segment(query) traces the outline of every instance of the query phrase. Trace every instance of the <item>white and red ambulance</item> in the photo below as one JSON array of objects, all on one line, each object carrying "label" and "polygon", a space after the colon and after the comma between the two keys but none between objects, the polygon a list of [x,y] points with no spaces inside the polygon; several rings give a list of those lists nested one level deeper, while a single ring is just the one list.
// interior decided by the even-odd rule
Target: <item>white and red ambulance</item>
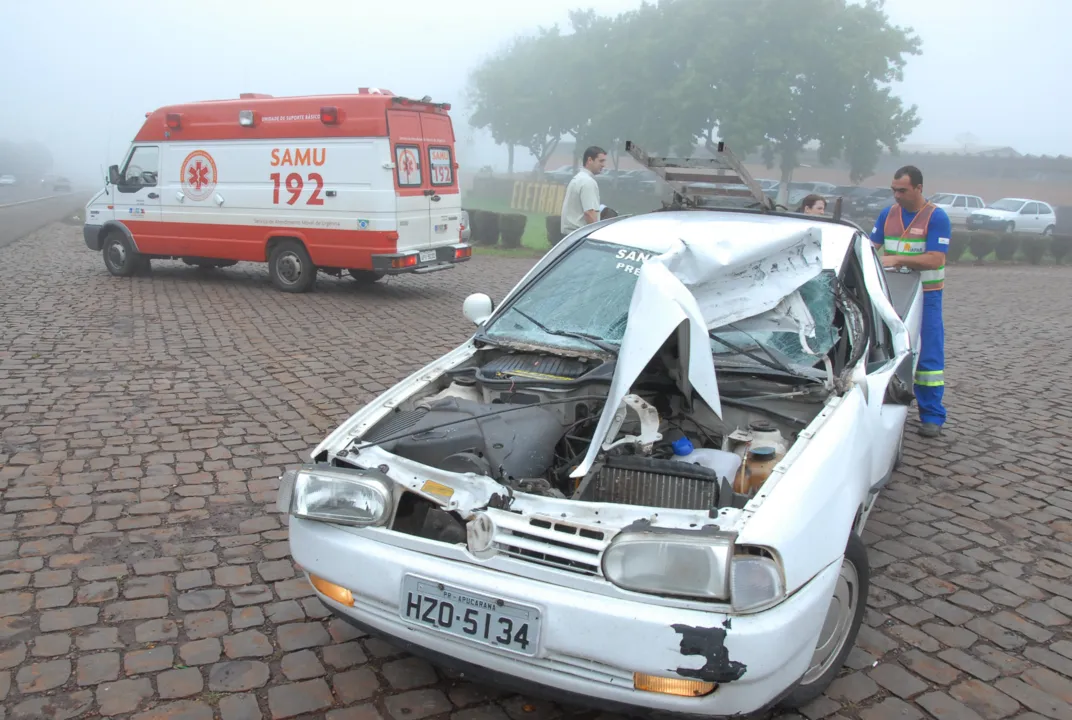
[{"label": "white and red ambulance", "polygon": [[356,94],[280,98],[259,94],[242,94],[239,99],[191,103],[161,108],[148,114],[122,165],[111,166],[105,188],[87,204],[84,236],[87,247],[102,252],[105,265],[113,275],[130,276],[154,259],[181,259],[192,265],[219,268],[239,261],[268,262],[271,280],[281,291],[310,291],[320,271],[338,275],[346,271],[358,281],[371,282],[390,274],[434,272],[471,258],[471,246],[462,241],[462,218],[450,104],[404,98],[384,90],[363,88]]}]

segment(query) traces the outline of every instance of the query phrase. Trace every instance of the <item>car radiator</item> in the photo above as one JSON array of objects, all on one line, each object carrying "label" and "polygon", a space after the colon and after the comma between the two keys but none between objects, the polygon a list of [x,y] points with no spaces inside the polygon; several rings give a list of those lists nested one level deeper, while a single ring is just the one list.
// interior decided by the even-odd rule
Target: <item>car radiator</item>
[{"label": "car radiator", "polygon": [[667,460],[630,456],[608,458],[601,468],[595,471],[581,495],[581,500],[671,509],[707,510],[718,506],[720,479],[715,471],[698,465]]}]

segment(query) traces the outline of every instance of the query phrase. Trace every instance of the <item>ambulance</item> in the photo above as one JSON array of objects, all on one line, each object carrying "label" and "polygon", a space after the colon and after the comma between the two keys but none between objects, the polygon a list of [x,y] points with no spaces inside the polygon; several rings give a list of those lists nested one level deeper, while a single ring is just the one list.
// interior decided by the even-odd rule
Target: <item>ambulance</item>
[{"label": "ambulance", "polygon": [[240,261],[267,263],[272,283],[283,292],[311,291],[319,272],[340,276],[344,271],[363,284],[401,273],[421,274],[448,269],[471,258],[471,246],[464,241],[454,137],[448,104],[405,98],[386,90],[362,88],[358,93],[327,96],[281,97],[249,93],[233,99],[168,106],[149,113],[121,165],[110,166],[104,188],[87,204],[83,239],[91,250],[100,252],[111,275],[130,276],[146,268],[153,259],[177,259],[203,268],[225,267]]}]

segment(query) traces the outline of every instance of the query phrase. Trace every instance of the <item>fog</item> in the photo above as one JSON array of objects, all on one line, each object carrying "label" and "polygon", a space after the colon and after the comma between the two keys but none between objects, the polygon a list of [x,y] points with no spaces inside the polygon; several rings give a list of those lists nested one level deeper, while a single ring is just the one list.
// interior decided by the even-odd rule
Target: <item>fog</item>
[{"label": "fog", "polygon": [[[467,167],[505,166],[506,151],[467,126],[463,92],[469,71],[510,36],[555,23],[566,25],[568,10],[584,7],[606,15],[638,7],[639,0],[549,0],[520,4],[483,0],[364,2],[356,0],[189,0],[167,3],[138,0],[2,0],[0,8],[0,140],[44,142],[54,155],[54,171],[96,183],[103,167],[120,161],[147,111],[170,103],[236,97],[243,91],[285,95],[351,92],[364,85],[453,103],[460,159]],[[1072,65],[1072,44],[1066,40],[1072,21],[1072,4],[1057,0],[1024,0],[1012,4],[990,0],[900,0],[886,5],[893,23],[912,27],[921,38],[923,54],[909,58],[904,82],[895,89],[907,104],[918,104],[922,122],[905,144],[952,145],[965,141],[983,145],[1010,146],[1023,153],[1072,155],[1072,135],[1067,125],[1068,95],[1062,72]],[[532,164],[519,154],[519,168]]]}]

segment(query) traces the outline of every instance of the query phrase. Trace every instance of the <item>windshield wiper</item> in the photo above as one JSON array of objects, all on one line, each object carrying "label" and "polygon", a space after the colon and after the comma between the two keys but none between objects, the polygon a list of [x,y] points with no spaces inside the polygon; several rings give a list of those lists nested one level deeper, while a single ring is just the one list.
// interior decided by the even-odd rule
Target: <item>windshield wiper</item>
[{"label": "windshield wiper", "polygon": [[617,354],[618,347],[595,336],[581,332],[565,330],[553,330],[515,306],[511,309],[534,324],[541,330],[549,335],[574,338],[586,341],[598,348],[613,354]]},{"label": "windshield wiper", "polygon": [[[747,357],[768,368],[777,370],[791,376],[809,380],[813,379],[794,370],[774,356],[770,351],[756,340],[756,345],[771,359],[769,361],[749,351],[732,344],[713,331],[709,331],[709,337],[727,347],[732,351]],[[726,326],[751,337],[755,341],[753,336],[732,324]]]}]

